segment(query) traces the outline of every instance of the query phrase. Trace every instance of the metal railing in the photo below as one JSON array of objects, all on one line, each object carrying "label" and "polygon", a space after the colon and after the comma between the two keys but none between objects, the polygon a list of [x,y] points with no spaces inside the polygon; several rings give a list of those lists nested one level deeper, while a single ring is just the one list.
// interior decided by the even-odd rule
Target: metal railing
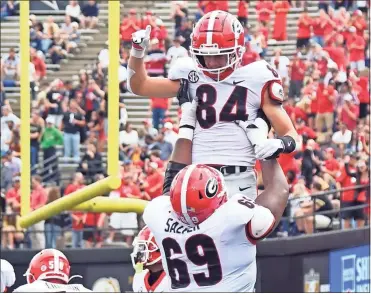
[{"label": "metal railing", "polygon": [[[370,183],[365,185],[359,185],[333,190],[326,191],[313,194],[309,195],[305,195],[289,199],[288,204],[289,210],[293,209],[295,205],[292,205],[293,202],[297,202],[301,203],[300,200],[304,201],[310,197],[312,201],[312,212],[304,215],[296,216],[284,216],[281,218],[281,222],[285,221],[288,222],[293,222],[299,219],[304,219],[309,217],[313,217],[313,233],[315,233],[322,229],[316,229],[316,222],[315,215],[332,215],[330,224],[331,226],[323,230],[331,230],[335,229],[333,225],[334,220],[339,220],[339,229],[342,229],[341,212],[352,211],[360,209],[364,209],[371,206],[366,200],[365,204],[354,205],[350,207],[340,207],[339,209],[335,209],[323,211],[316,211],[316,200],[318,197],[332,195],[340,195],[339,197],[334,197],[333,200],[340,200],[340,203],[342,203],[341,199],[341,193],[348,191],[354,191],[355,194],[358,189],[370,189]],[[368,221],[369,226],[369,216],[365,215],[365,220]],[[370,198],[370,194],[366,192],[366,197]],[[289,214],[292,212],[290,211]]]},{"label": "metal railing", "polygon": [[58,154],[56,154],[52,156],[35,165],[31,168],[31,174],[37,174],[41,176],[43,182],[57,181],[58,183],[59,172],[58,163],[59,165]]},{"label": "metal railing", "polygon": [[[55,246],[52,246],[47,243],[58,243],[62,242],[65,245],[61,246],[56,245],[55,247],[72,248],[84,248],[84,242],[89,241],[91,249],[95,247],[99,244],[109,245],[111,246],[116,244],[121,246],[125,244],[123,236],[126,236],[125,231],[132,231],[136,235],[143,226],[143,222],[139,219],[142,215],[138,215],[138,227],[131,227],[113,228],[107,224],[103,227],[93,226],[88,226],[84,224],[82,228],[73,228],[71,217],[72,213],[66,213],[65,224],[62,225],[50,220],[54,218],[48,220],[42,225],[43,229],[37,229],[37,224],[25,229],[16,229],[17,218],[19,217],[19,213],[2,213],[0,216],[0,231],[1,239],[6,238],[11,234],[19,233],[23,233],[23,238],[14,242],[16,244],[16,248],[3,248],[2,243],[0,244],[0,248],[5,249],[30,249],[35,247],[35,244],[32,244],[32,239],[38,237],[44,240],[43,243],[50,248]],[[113,243],[106,243],[106,239],[111,231],[121,235],[113,240]],[[79,246],[74,246],[74,234],[79,235]],[[4,227],[3,224],[5,219],[14,217],[15,219]],[[5,229],[10,226],[14,227],[14,230],[7,230]],[[71,239],[70,242],[66,242],[66,239]],[[49,230],[46,225],[51,225]],[[98,214],[95,214],[95,221]]]}]

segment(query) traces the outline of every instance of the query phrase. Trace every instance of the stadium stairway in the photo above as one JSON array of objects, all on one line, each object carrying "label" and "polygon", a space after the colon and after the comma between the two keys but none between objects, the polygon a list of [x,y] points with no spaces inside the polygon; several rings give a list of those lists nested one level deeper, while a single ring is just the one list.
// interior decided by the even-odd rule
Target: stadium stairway
[{"label": "stadium stairway", "polygon": [[[107,1],[103,1],[99,4],[100,12],[99,17],[100,21],[97,29],[92,30],[88,29],[81,29],[81,41],[79,45],[78,53],[70,54],[67,59],[63,60],[60,65],[56,65],[50,64],[50,60],[46,57],[47,69],[47,78],[43,81],[50,82],[56,78],[59,78],[63,80],[71,80],[74,75],[78,75],[80,69],[83,69],[94,63],[101,49],[104,48],[108,33],[108,5]],[[1,55],[8,53],[9,48],[13,47],[17,50],[19,50],[19,16],[10,16],[0,23],[1,33]],[[5,88],[6,96],[10,101],[14,113],[19,116],[19,111],[20,87],[15,87],[13,88]],[[64,11],[45,11],[41,10],[32,12],[37,16],[38,21],[44,22],[49,15],[53,15],[55,23],[60,24],[64,22]]]}]

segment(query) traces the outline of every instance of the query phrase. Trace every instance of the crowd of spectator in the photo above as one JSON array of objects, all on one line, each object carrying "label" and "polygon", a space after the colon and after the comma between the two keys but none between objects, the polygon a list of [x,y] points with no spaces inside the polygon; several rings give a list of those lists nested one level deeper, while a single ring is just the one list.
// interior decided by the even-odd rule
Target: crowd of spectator
[{"label": "crowd of spectator", "polygon": [[[369,40],[365,25],[367,9],[360,1],[320,1],[320,16],[312,17],[306,1],[261,1],[253,8],[250,1],[237,1],[239,19],[244,26],[246,51],[243,57],[243,65],[265,58],[280,75],[287,98],[283,105],[303,140],[302,149],[294,154],[281,154],[279,161],[290,185],[291,199],[286,212],[286,218],[277,229],[277,235],[286,236],[332,229],[336,219],[344,219],[344,228],[361,227],[369,220],[369,210],[362,205],[369,202],[370,191],[365,188],[329,193],[314,198],[312,194],[369,183],[370,112],[369,69]],[[99,10],[96,1],[88,1],[81,9],[78,1],[68,1],[64,23],[57,25],[51,15],[43,25],[34,14],[30,16],[30,33],[31,51],[30,68],[32,103],[31,132],[31,153],[32,181],[31,208],[35,209],[105,177],[105,144],[107,136],[107,79],[109,59],[108,46],[102,49],[90,69],[81,69],[78,75],[70,80],[56,79],[46,84],[46,60],[57,65],[71,53],[78,52],[81,29],[97,27]],[[131,43],[131,34],[149,24],[152,28],[150,48],[145,59],[146,69],[151,77],[166,76],[168,69],[177,58],[187,56],[193,24],[207,12],[217,9],[228,11],[231,1],[199,1],[195,15],[190,14],[187,1],[172,1],[171,17],[174,25],[174,34],[170,36],[163,21],[150,10],[141,15],[134,9],[130,9],[120,23],[120,114],[119,157],[122,182],[120,188],[106,196],[114,198],[125,197],[150,200],[161,194],[164,172],[177,138],[177,119],[169,117],[173,100],[150,97],[151,107],[140,128],[133,128],[125,104],[126,90],[126,71]],[[1,181],[3,209],[7,213],[3,223],[2,248],[32,247],[37,248],[62,246],[66,242],[73,247],[99,247],[119,240],[130,246],[137,231],[143,224],[140,216],[134,213],[64,213],[33,226],[25,231],[20,228],[18,215],[20,207],[19,175],[21,171],[19,131],[20,120],[12,111],[11,105],[1,90],[1,154],[2,170]],[[19,84],[19,58],[13,48],[1,58],[2,87],[12,87]],[[288,39],[287,15],[292,7],[303,8],[297,24],[297,50],[292,58],[276,44]],[[76,174],[69,176],[68,186],[58,170],[58,160],[72,165]],[[311,216],[314,211],[326,211],[359,205],[361,208],[340,213],[328,212]],[[250,9],[257,10],[257,21],[253,27],[248,18]],[[269,46],[275,46],[274,54],[268,61],[266,57]],[[259,187],[263,189],[259,163],[257,165]],[[14,1],[8,1],[6,12]]]}]

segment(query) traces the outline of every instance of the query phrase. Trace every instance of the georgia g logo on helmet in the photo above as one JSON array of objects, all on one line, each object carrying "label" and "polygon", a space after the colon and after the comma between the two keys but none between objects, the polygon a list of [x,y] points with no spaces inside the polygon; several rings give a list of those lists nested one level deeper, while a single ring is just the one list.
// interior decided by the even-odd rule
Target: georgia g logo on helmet
[{"label": "georgia g logo on helmet", "polygon": [[213,198],[216,194],[218,190],[218,183],[217,179],[213,177],[214,178],[210,178],[207,183],[205,189],[205,194],[207,198]]},{"label": "georgia g logo on helmet", "polygon": [[237,36],[238,39],[238,36],[244,32],[244,30],[242,24],[237,20],[235,20],[232,24],[232,30]]}]

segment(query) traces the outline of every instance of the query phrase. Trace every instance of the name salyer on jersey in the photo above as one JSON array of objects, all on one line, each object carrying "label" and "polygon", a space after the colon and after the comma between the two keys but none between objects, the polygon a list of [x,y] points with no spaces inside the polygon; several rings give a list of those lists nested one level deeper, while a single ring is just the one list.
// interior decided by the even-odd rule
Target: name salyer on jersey
[{"label": "name salyer on jersey", "polygon": [[194,227],[189,227],[182,224],[178,221],[177,221],[172,218],[168,218],[168,219],[166,222],[166,226],[164,229],[165,232],[172,233],[181,234],[193,232],[199,230],[199,226],[197,225]]}]

